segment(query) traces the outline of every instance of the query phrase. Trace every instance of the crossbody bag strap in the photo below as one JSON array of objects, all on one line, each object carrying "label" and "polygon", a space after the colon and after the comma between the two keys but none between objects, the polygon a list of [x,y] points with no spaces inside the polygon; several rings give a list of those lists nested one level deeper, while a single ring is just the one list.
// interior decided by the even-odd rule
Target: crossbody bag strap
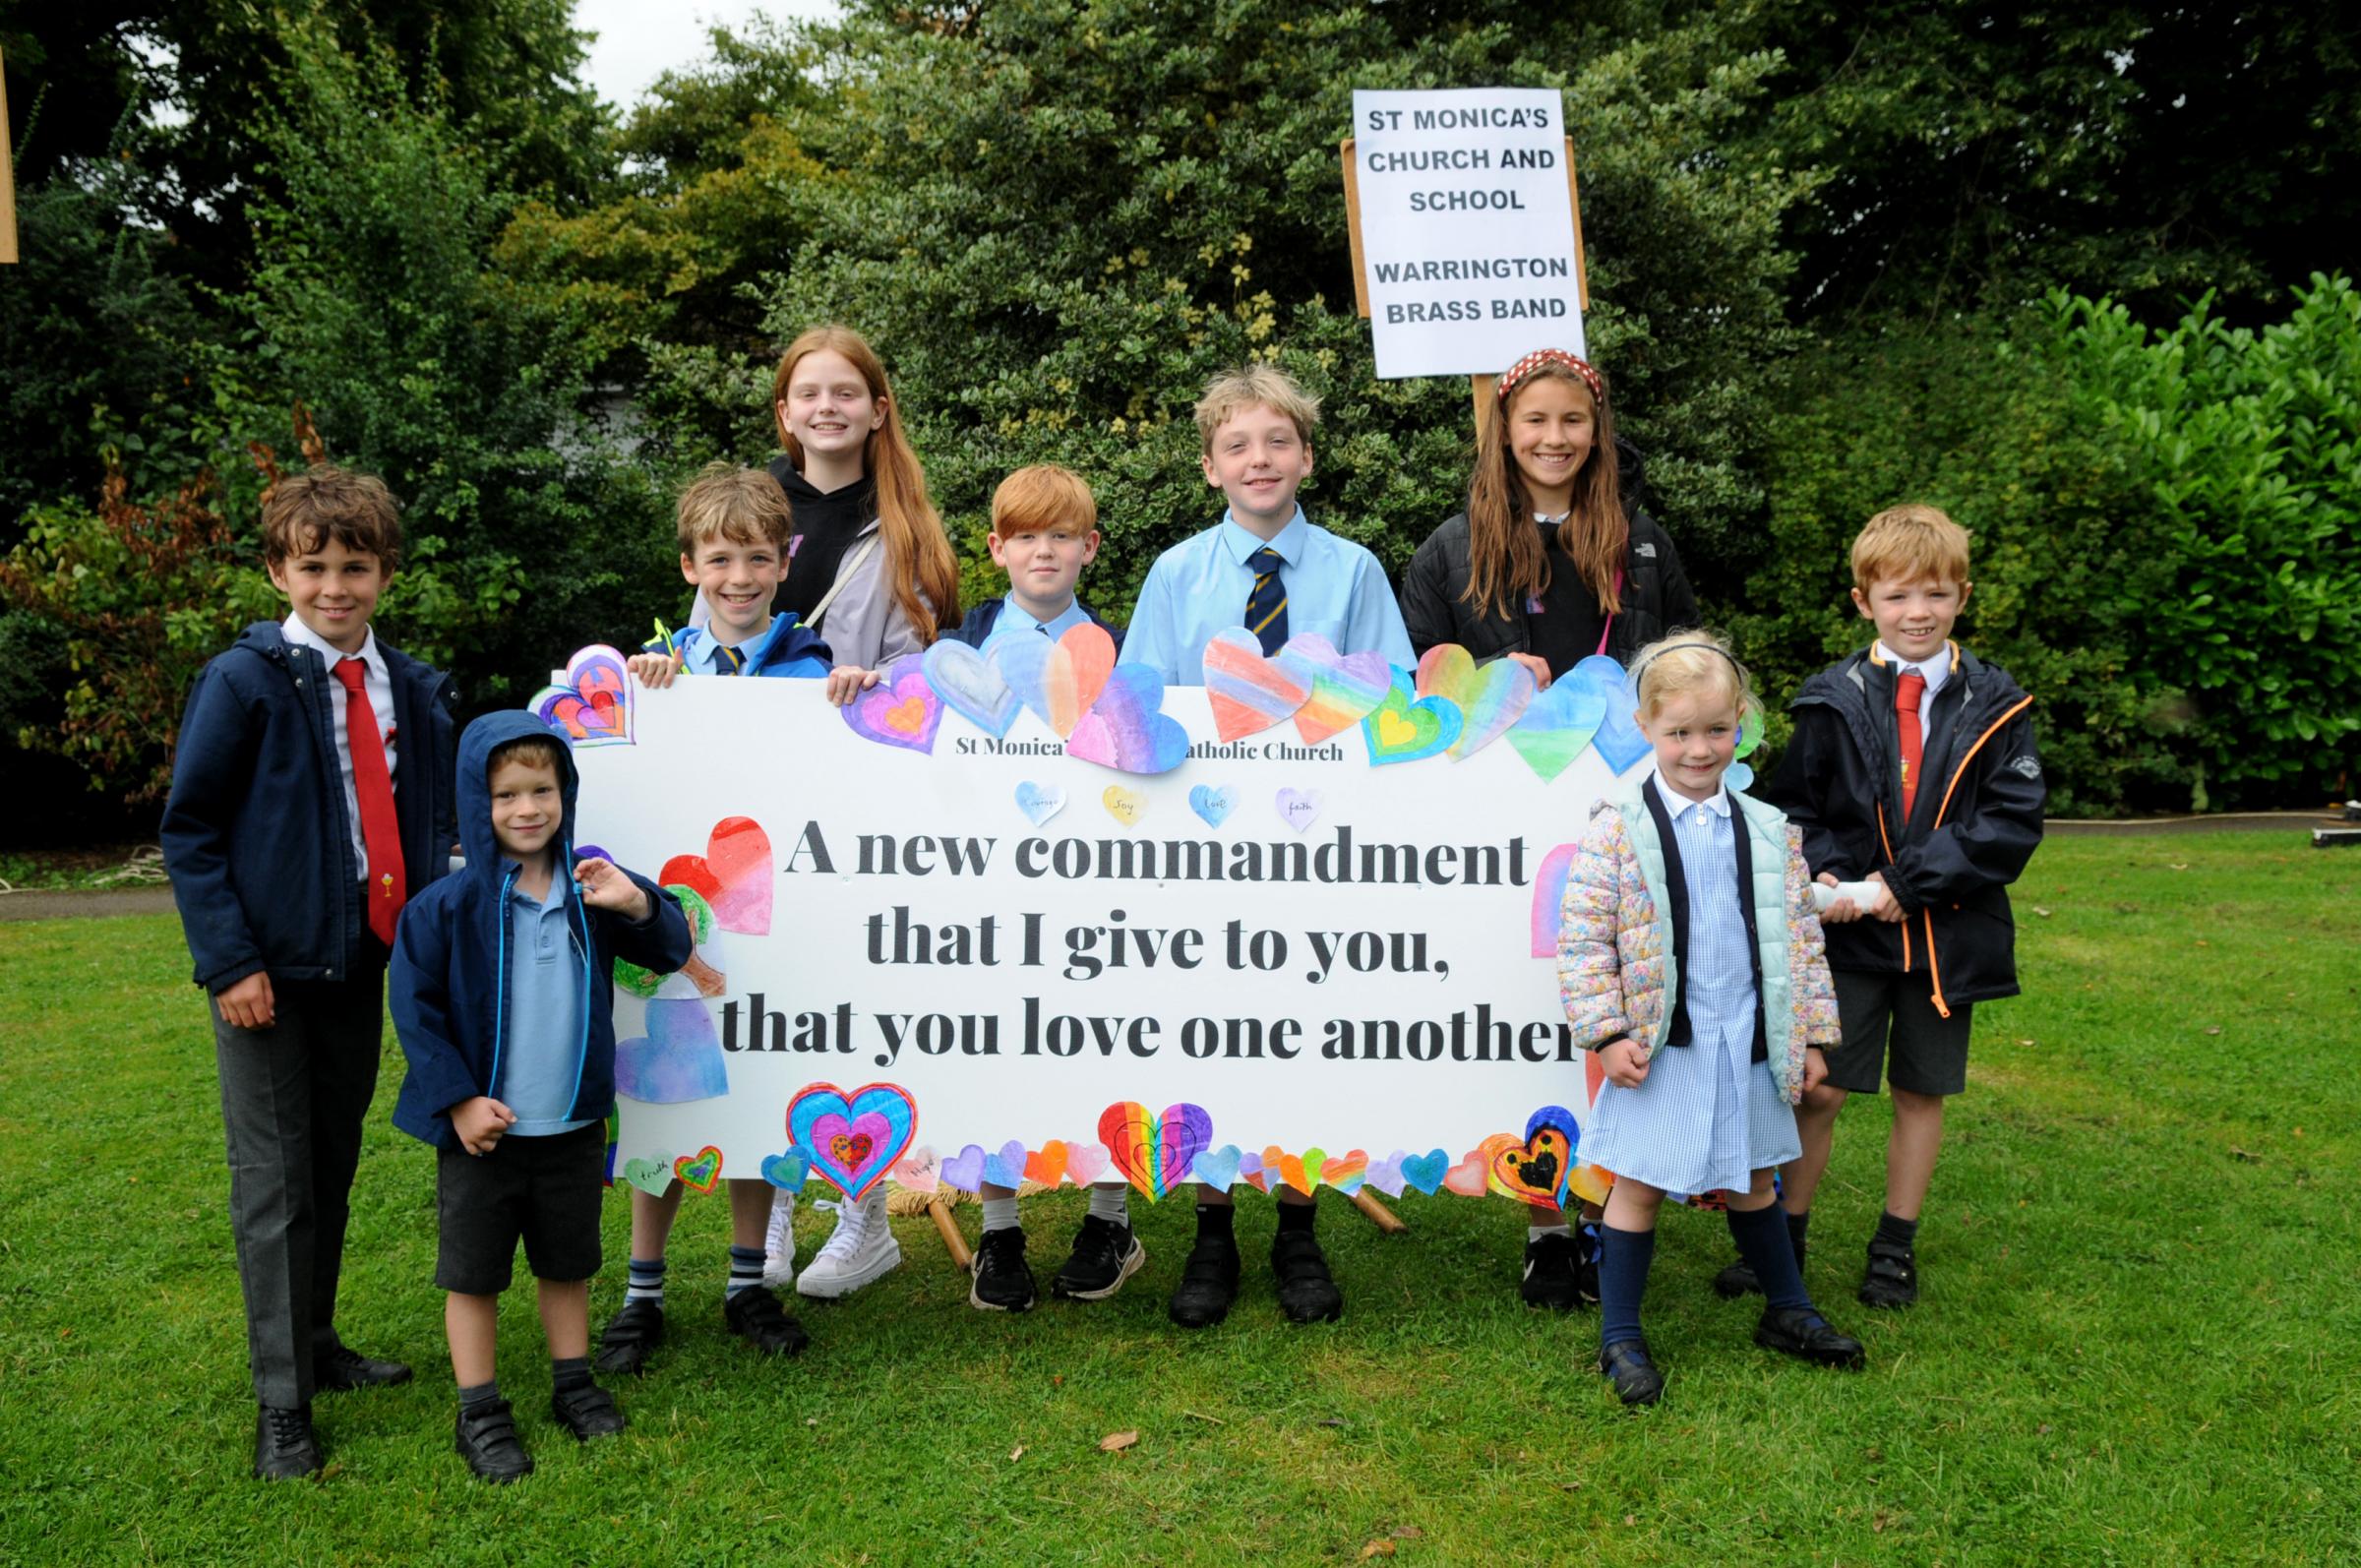
[{"label": "crossbody bag strap", "polygon": [[804,625],[817,632],[825,613],[864,563],[879,544],[882,533],[872,533],[857,545],[849,560],[843,561],[828,591],[816,603]]}]

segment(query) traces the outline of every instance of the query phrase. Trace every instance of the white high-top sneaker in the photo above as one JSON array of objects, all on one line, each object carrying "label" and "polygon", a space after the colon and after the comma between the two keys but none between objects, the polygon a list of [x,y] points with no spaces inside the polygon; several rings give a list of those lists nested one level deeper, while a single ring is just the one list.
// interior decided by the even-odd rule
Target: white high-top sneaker
[{"label": "white high-top sneaker", "polygon": [[796,1280],[798,1294],[825,1298],[844,1297],[891,1271],[901,1260],[901,1251],[887,1221],[885,1187],[880,1184],[859,1203],[845,1202],[838,1206],[836,1229]]},{"label": "white high-top sneaker", "polygon": [[774,1189],[774,1198],[766,1235],[766,1254],[762,1284],[775,1291],[784,1291],[795,1279],[796,1238],[794,1234],[795,1194],[784,1189]]}]

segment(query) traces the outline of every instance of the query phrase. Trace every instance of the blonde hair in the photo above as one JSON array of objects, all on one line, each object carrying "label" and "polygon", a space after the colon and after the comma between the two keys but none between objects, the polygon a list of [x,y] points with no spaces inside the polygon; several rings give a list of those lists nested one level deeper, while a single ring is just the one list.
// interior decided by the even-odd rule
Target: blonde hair
[{"label": "blonde hair", "polygon": [[1594,405],[1593,446],[1574,479],[1570,510],[1554,533],[1557,546],[1596,599],[1603,616],[1620,611],[1619,581],[1629,554],[1629,522],[1623,508],[1613,417],[1604,375],[1591,366],[1595,387],[1566,357],[1542,359],[1523,374],[1499,408],[1480,424],[1479,447],[1469,491],[1470,577],[1461,599],[1484,614],[1503,617],[1547,589],[1552,577],[1551,554],[1544,548],[1523,475],[1511,453],[1516,399],[1542,381],[1561,381],[1581,391]]},{"label": "blonde hair", "polygon": [[1226,371],[1209,382],[1193,411],[1204,453],[1211,454],[1214,436],[1221,426],[1244,410],[1257,405],[1267,406],[1291,420],[1300,439],[1308,445],[1319,420],[1319,399],[1303,390],[1295,380],[1275,366],[1256,363]]},{"label": "blonde hair", "polygon": [[1870,518],[1851,546],[1850,560],[1856,588],[1866,593],[1877,580],[1912,582],[1927,579],[1965,585],[1969,568],[1969,533],[1938,508],[1918,502],[1889,508]]},{"label": "blonde hair", "polygon": [[1752,685],[1751,676],[1737,660],[1725,640],[1711,632],[1693,630],[1673,633],[1639,650],[1631,667],[1638,709],[1652,719],[1673,697],[1695,694],[1726,695],[1734,702],[1741,720],[1750,712],[1760,713],[1764,707]]},{"label": "blonde hair", "polygon": [[[939,517],[928,495],[923,468],[906,435],[881,361],[866,339],[850,328],[831,324],[809,329],[788,345],[774,379],[773,409],[786,400],[796,363],[813,352],[833,351],[847,359],[861,376],[884,416],[864,442],[864,472],[874,480],[885,577],[898,607],[926,643],[934,642],[945,627],[960,623],[957,563]],[[799,472],[805,464],[801,444],[778,418],[783,448]]]},{"label": "blonde hair", "polygon": [[681,554],[692,557],[699,546],[719,537],[744,546],[766,542],[785,555],[792,530],[791,513],[784,492],[766,472],[715,461],[703,467],[682,492],[677,505],[677,531]]},{"label": "blonde hair", "polygon": [[1016,534],[1062,527],[1086,534],[1097,527],[1098,507],[1087,483],[1075,472],[1057,464],[1040,464],[1019,469],[1006,476],[996,490],[991,502],[991,534],[1003,540]]}]

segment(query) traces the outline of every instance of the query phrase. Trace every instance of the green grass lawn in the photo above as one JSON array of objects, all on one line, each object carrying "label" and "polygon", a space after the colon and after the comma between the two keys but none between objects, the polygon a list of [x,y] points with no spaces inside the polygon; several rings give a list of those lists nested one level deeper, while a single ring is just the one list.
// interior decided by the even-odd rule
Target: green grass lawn
[{"label": "green grass lawn", "polygon": [[[905,1266],[856,1297],[803,1312],[817,1343],[800,1361],[757,1365],[719,1326],[727,1212],[718,1197],[690,1203],[673,1249],[671,1340],[648,1378],[620,1389],[632,1432],[585,1450],[554,1428],[528,1284],[505,1303],[502,1365],[540,1474],[509,1489],[475,1484],[451,1450],[452,1398],[433,1268],[433,1158],[386,1122],[401,1064],[392,1041],[358,1182],[340,1323],[353,1344],[418,1364],[413,1386],[321,1401],[326,1480],[265,1487],[245,1478],[252,1431],[210,1033],[168,917],[0,927],[0,1561],[1198,1562],[1356,1560],[1379,1540],[1401,1561],[2053,1562],[2330,1561],[2361,1554],[2360,1146],[2361,854],[2311,851],[2292,832],[2053,842],[2018,889],[2025,997],[1978,1009],[1970,1092],[1957,1104],[1919,1249],[1927,1296],[1909,1314],[1874,1317],[1850,1299],[1882,1189],[1883,1102],[1848,1110],[1814,1227],[1809,1282],[1836,1321],[1868,1343],[1865,1375],[1812,1370],[1752,1347],[1752,1310],[1709,1292],[1728,1245],[1718,1216],[1668,1215],[1650,1297],[1650,1333],[1671,1384],[1660,1410],[1625,1414],[1589,1369],[1597,1319],[1530,1313],[1515,1297],[1522,1216],[1506,1202],[1405,1198],[1409,1234],[1389,1238],[1328,1199],[1322,1225],[1349,1308],[1341,1325],[1298,1330],[1280,1320],[1260,1259],[1269,1206],[1241,1206],[1248,1280],[1227,1326],[1183,1336],[1162,1310],[1190,1232],[1185,1205],[1135,1206],[1151,1263],[1115,1300],[1005,1317],[974,1312],[929,1225],[900,1221]],[[1071,1192],[1027,1205],[1036,1268],[1046,1280],[1082,1209]],[[619,1300],[628,1229],[613,1196],[595,1316]],[[1097,1446],[1122,1428],[1140,1433],[1127,1453]]]}]

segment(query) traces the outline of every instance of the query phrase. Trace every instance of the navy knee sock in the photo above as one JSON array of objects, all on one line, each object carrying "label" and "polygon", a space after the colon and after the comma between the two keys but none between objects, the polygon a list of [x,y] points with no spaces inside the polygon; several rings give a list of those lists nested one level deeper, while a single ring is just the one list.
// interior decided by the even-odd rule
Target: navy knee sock
[{"label": "navy knee sock", "polygon": [[1640,1309],[1655,1245],[1655,1232],[1625,1232],[1601,1222],[1600,1238],[1601,1348],[1641,1339]]},{"label": "navy knee sock", "polygon": [[1742,1211],[1733,1206],[1726,1211],[1727,1227],[1740,1254],[1754,1273],[1763,1290],[1767,1306],[1773,1309],[1813,1308],[1806,1293],[1788,1228],[1777,1204],[1751,1211]]}]

